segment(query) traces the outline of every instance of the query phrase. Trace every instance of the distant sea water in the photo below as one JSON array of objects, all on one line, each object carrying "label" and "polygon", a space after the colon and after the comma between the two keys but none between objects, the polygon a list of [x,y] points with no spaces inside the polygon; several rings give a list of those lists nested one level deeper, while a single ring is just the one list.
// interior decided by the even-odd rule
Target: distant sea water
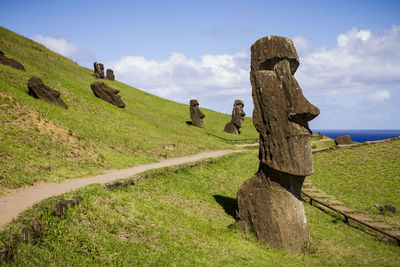
[{"label": "distant sea water", "polygon": [[373,141],[385,139],[392,138],[399,136],[400,136],[400,129],[398,130],[328,130],[316,129],[311,131],[316,134],[320,133],[333,139],[334,139],[339,136],[348,135],[350,136],[352,141],[362,143],[366,141]]}]

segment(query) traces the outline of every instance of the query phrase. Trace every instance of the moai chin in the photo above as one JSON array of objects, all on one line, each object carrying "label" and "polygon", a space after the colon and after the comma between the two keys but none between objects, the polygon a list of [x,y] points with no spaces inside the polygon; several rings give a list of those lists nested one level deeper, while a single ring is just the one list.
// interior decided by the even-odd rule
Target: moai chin
[{"label": "moai chin", "polygon": [[239,130],[242,126],[243,121],[246,114],[243,110],[244,105],[242,100],[235,100],[233,107],[232,113],[232,117],[231,122],[230,122],[225,125],[224,131],[229,133],[236,134],[240,134]]},{"label": "moai chin", "polygon": [[106,72],[106,78],[109,80],[114,81],[115,79],[114,73],[112,69],[107,69]]},{"label": "moai chin", "polygon": [[237,217],[239,228],[244,231],[254,231],[258,238],[271,246],[284,249],[289,253],[296,253],[301,251],[303,245],[309,238],[308,228],[304,208],[301,201],[301,188],[306,175],[313,174],[311,144],[311,131],[308,126],[308,122],[320,114],[319,109],[311,104],[303,95],[301,88],[293,76],[299,64],[298,56],[292,41],[288,38],[276,36],[269,36],[258,40],[251,46],[251,67],[250,76],[254,106],[253,117],[253,123],[260,135],[259,152],[259,168],[256,174],[242,184],[237,193]]},{"label": "moai chin", "polygon": [[104,77],[104,65],[102,63],[94,62],[94,74],[93,74],[95,78],[100,79],[104,79],[105,75]]},{"label": "moai chin", "polygon": [[190,114],[192,122],[192,124],[198,127],[203,127],[203,119],[205,116],[200,110],[198,101],[195,99],[191,99],[190,102]]}]

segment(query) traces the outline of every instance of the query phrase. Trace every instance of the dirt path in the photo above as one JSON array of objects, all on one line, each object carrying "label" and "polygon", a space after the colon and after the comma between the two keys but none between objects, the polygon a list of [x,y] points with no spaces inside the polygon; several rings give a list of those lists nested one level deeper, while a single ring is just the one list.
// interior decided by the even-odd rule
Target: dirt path
[{"label": "dirt path", "polygon": [[0,230],[2,230],[6,224],[10,222],[22,212],[37,202],[55,195],[59,195],[78,188],[91,184],[99,183],[102,184],[110,182],[117,179],[128,178],[136,174],[149,170],[192,162],[207,158],[214,158],[222,156],[229,153],[238,152],[242,150],[220,150],[218,151],[204,152],[191,156],[162,160],[160,162],[136,166],[131,168],[118,170],[114,170],[104,174],[92,177],[71,179],[60,183],[47,183],[31,187],[21,189],[12,193],[0,196]]}]

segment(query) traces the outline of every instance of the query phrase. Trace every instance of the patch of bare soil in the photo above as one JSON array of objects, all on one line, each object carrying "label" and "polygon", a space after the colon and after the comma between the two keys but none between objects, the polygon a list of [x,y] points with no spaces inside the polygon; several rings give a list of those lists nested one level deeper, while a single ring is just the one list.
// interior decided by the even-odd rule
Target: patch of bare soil
[{"label": "patch of bare soil", "polygon": [[8,119],[2,127],[10,128],[12,126],[18,129],[25,134],[29,135],[31,133],[46,134],[49,138],[47,142],[65,146],[63,153],[67,159],[76,160],[79,158],[84,158],[94,160],[98,160],[98,156],[93,147],[83,140],[79,133],[74,133],[73,131],[65,129],[64,127],[47,118],[32,108],[21,104],[11,97],[0,91],[0,97],[6,97],[10,100],[0,105],[0,116],[8,118]]}]

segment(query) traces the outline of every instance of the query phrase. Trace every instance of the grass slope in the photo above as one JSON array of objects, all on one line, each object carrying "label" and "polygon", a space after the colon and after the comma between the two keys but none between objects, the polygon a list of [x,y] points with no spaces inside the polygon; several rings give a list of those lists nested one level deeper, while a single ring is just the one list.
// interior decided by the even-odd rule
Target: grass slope
[{"label": "grass slope", "polygon": [[15,232],[14,240],[18,240],[17,236],[22,226],[29,224],[35,217],[43,226],[45,234],[35,242],[15,241],[15,261],[7,264],[19,266],[81,265],[93,265],[186,266],[287,266],[398,266],[400,248],[393,242],[378,241],[375,237],[354,228],[314,207],[304,203],[312,241],[305,247],[304,253],[290,256],[279,250],[272,249],[256,240],[252,234],[245,235],[238,230],[234,220],[236,192],[240,185],[257,171],[258,164],[257,153],[252,151],[223,157],[211,165],[204,165],[194,168],[187,168],[177,173],[161,173],[151,178],[137,180],[134,186],[119,187],[110,191],[99,185],[92,185],[64,196],[81,195],[84,202],[67,210],[64,219],[51,215],[56,197],[43,202],[26,212],[5,231],[0,234],[0,240],[6,242]]},{"label": "grass slope", "polygon": [[382,216],[374,206],[376,204],[384,205],[387,204],[393,205],[399,209],[400,207],[400,139],[394,140],[377,144],[364,145],[355,147],[324,151],[319,153],[313,154],[314,174],[308,178],[325,192],[334,196],[349,206],[357,209],[361,212],[388,222],[393,222],[400,225],[400,215],[398,211],[396,214],[386,213]]},{"label": "grass slope", "polygon": [[[200,151],[226,148],[229,146],[214,137],[206,136],[207,131],[230,139],[239,138],[257,138],[257,134],[253,126],[250,118],[246,118],[240,137],[227,134],[222,132],[225,124],[230,120],[230,116],[202,108],[202,112],[206,115],[204,130],[185,124],[190,119],[188,106],[163,99],[126,85],[117,81],[104,81],[108,86],[120,90],[120,94],[126,105],[126,109],[120,109],[94,96],[89,85],[96,80],[89,69],[78,66],[76,63],[53,52],[33,41],[0,27],[0,48],[6,55],[22,63],[26,69],[26,73],[0,64],[0,137],[2,141],[0,147],[0,194],[15,188],[41,182],[59,181],[71,177],[92,175],[107,169],[120,168],[156,161],[165,158],[194,154]],[[27,82],[34,75],[40,77],[46,85],[61,92],[61,98],[70,106],[67,110],[31,97],[27,93]]]}]

